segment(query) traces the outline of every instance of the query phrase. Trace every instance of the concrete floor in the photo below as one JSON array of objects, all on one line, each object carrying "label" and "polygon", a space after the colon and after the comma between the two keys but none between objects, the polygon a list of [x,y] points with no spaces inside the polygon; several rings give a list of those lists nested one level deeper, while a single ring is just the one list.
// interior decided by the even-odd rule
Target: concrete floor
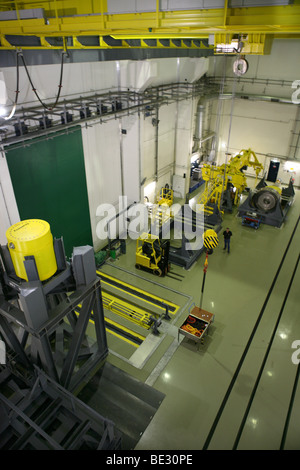
[{"label": "concrete floor", "polygon": [[233,233],[230,255],[223,250],[222,235],[218,247],[209,258],[202,308],[215,314],[215,320],[203,345],[197,346],[193,341],[181,336],[179,342],[177,332],[192,303],[199,304],[203,272],[204,255],[187,271],[177,266],[172,266],[173,270],[183,276],[180,281],[169,278],[154,278],[152,274],[135,270],[135,242],[127,240],[127,254],[101,267],[103,271],[154,294],[175,302],[181,307],[169,323],[164,321],[159,338],[149,340],[151,333],[147,332],[146,346],[136,348],[108,334],[109,353],[108,362],[165,394],[164,399],[136,446],[136,450],[249,449],[300,449],[300,391],[297,387],[291,402],[294,384],[298,384],[297,372],[299,367],[292,362],[293,342],[300,339],[300,269],[297,264],[300,244],[300,225],[294,231],[300,212],[300,191],[296,190],[295,201],[282,228],[261,225],[258,230],[243,226],[236,213],[224,215],[223,228],[229,226]]}]

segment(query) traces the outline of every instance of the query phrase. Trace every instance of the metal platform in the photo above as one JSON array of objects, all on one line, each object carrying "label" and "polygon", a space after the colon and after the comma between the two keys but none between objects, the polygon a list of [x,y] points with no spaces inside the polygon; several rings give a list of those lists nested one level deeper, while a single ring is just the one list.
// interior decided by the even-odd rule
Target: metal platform
[{"label": "metal platform", "polygon": [[166,395],[141,382],[121,370],[106,362],[104,366],[95,374],[91,380],[80,393],[78,397],[84,402],[103,416],[107,416],[111,419],[122,434],[122,450],[128,450],[133,449],[150,422]]}]

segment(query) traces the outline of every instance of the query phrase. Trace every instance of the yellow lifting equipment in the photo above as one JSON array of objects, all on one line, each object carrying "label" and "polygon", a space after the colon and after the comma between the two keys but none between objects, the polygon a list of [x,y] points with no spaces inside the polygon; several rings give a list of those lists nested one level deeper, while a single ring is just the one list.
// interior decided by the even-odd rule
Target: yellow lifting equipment
[{"label": "yellow lifting equipment", "polygon": [[250,149],[243,149],[238,154],[231,158],[227,164],[216,166],[208,164],[204,164],[202,170],[202,177],[205,182],[205,187],[204,191],[198,200],[198,204],[203,204],[205,213],[210,213],[211,207],[207,206],[210,201],[217,205],[220,211],[222,212],[221,204],[223,191],[227,190],[229,182],[235,189],[233,204],[237,204],[240,196],[246,187],[246,177],[243,172],[246,167],[250,166],[255,170],[256,178],[262,169],[263,171],[263,165],[258,160],[254,152]]},{"label": "yellow lifting equipment", "polygon": [[173,203],[173,191],[169,186],[169,185],[164,186],[166,187],[161,188],[161,191],[159,196],[157,199],[157,203],[158,205],[162,205],[164,204],[170,207]]}]

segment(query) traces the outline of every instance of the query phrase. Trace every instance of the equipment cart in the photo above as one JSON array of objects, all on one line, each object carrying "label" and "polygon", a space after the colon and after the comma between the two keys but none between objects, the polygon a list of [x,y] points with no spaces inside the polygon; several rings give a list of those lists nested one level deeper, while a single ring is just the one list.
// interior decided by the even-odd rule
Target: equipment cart
[{"label": "equipment cart", "polygon": [[179,339],[179,333],[194,341],[197,343],[201,342],[203,345],[203,338],[207,335],[209,327],[214,320],[214,314],[195,306],[194,307],[178,330],[178,341]]},{"label": "equipment cart", "polygon": [[259,227],[261,222],[261,218],[254,215],[253,216],[249,215],[244,215],[242,218],[242,225],[246,226],[256,229],[260,228]]}]

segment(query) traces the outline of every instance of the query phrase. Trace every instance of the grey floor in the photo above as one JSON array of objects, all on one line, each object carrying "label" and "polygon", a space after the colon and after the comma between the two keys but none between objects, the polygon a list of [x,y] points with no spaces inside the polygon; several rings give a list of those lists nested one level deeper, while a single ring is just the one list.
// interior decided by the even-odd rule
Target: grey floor
[{"label": "grey floor", "polygon": [[179,310],[169,322],[164,321],[159,336],[154,338],[151,332],[146,332],[144,344],[137,348],[108,333],[109,354],[107,362],[163,394],[164,398],[135,445],[136,450],[247,449],[251,450],[300,449],[300,392],[298,384],[299,366],[292,361],[292,354],[298,352],[291,347],[293,342],[300,339],[300,271],[299,266],[300,226],[296,226],[300,211],[300,195],[296,189],[295,201],[282,228],[261,225],[258,230],[242,226],[235,212],[224,216],[223,227],[229,226],[233,234],[230,254],[222,250],[222,240],[209,259],[202,307],[215,314],[215,320],[203,345],[198,346],[193,342],[177,334],[182,319],[186,317],[191,304],[199,304],[204,258],[203,254],[188,271],[174,265],[172,269],[183,276],[179,281],[169,278],[155,278],[149,273],[135,271],[135,242],[128,240],[126,254],[102,267],[103,271],[133,285],[178,304]]}]

